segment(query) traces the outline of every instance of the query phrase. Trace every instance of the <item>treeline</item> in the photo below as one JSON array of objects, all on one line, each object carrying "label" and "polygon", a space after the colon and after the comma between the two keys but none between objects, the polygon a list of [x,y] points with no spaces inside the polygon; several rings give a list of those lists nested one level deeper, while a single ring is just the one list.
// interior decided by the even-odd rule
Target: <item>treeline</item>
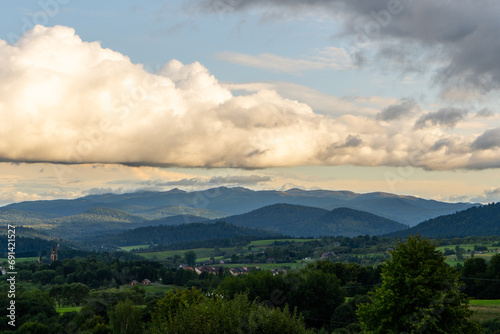
[{"label": "treeline", "polygon": [[135,260],[123,261],[114,257],[110,253],[104,254],[93,254],[89,255],[85,258],[79,258],[67,259],[55,261],[50,264],[40,264],[37,262],[20,262],[16,264],[19,280],[26,281],[41,285],[57,285],[77,283],[81,283],[86,285],[92,289],[113,287],[117,287],[122,284],[126,284],[132,280],[139,280],[148,279],[152,281],[157,281],[166,269],[159,262],[143,260]]},{"label": "treeline", "polygon": [[500,235],[500,203],[493,203],[483,206],[474,207],[449,215],[445,215],[435,218],[427,220],[405,231],[391,233],[390,236],[405,236],[411,234],[420,234],[430,238],[447,237],[452,237],[483,236]]},{"label": "treeline", "polygon": [[465,262],[461,271],[462,275],[461,280],[463,281],[467,288],[464,292],[469,296],[478,299],[500,299],[500,253],[492,256],[488,262],[485,259],[477,257],[468,258]]},{"label": "treeline", "polygon": [[[198,248],[213,248],[217,247],[221,248],[236,247],[243,247],[247,245],[252,241],[257,240],[263,240],[263,237],[255,236],[235,236],[228,238],[220,238],[207,240],[203,240],[187,242],[182,242],[171,244],[162,244],[154,246],[150,246],[146,251],[150,252],[154,252],[170,250],[184,250]],[[144,252],[144,249],[140,249],[138,250],[131,250],[137,252]],[[289,238],[291,237],[284,236],[281,238]],[[271,237],[268,239],[274,239],[277,237]]]},{"label": "treeline", "polygon": [[143,227],[112,235],[108,235],[94,238],[90,241],[95,244],[126,246],[142,244],[154,244],[169,245],[177,243],[195,242],[202,240],[211,240],[221,238],[229,238],[241,236],[251,236],[261,238],[279,237],[282,236],[276,233],[263,230],[253,229],[238,226],[219,221],[213,224],[203,223],[195,223],[172,226],[163,225]]},{"label": "treeline", "polygon": [[[351,325],[352,330],[356,328],[356,305],[367,300],[363,295],[378,284],[380,279],[380,268],[365,267],[354,264],[332,263],[328,261],[318,261],[298,271],[273,275],[271,271],[255,271],[245,276],[234,277],[223,268],[214,274],[205,272],[200,275],[188,270],[163,268],[157,263],[98,259],[90,257],[86,259],[74,259],[54,262],[51,266],[31,264],[23,265],[19,272],[18,292],[16,302],[22,315],[17,318],[17,333],[115,333],[126,321],[135,328],[134,332],[125,331],[125,333],[158,333],[167,328],[175,334],[179,328],[184,328],[184,333],[196,333],[194,321],[200,321],[200,329],[204,332],[216,325],[227,329],[231,323],[234,327],[223,333],[231,333],[248,328],[261,328],[266,333],[273,328],[282,330],[287,333],[306,333],[308,328],[324,328],[330,330]],[[109,282],[121,274],[124,279],[163,276],[163,282],[189,288],[191,290],[173,291],[168,294],[147,295],[142,287],[136,286],[125,289],[110,287]],[[1,331],[9,334],[12,328],[7,327],[8,285],[4,282],[0,285]],[[80,312],[69,312],[58,316],[54,306],[81,306]],[[25,290],[21,281],[28,281],[41,287],[43,291],[35,290]],[[204,320],[207,315],[212,319],[208,325]],[[97,276],[102,278],[101,284],[96,284]],[[207,332],[222,333],[216,330]],[[346,296],[352,297],[346,302]],[[146,305],[137,309],[138,305]]]},{"label": "treeline", "polygon": [[[54,245],[54,241],[44,239],[36,238],[24,237],[16,236],[15,241],[15,252],[18,257],[34,257],[42,255],[50,254],[50,251]],[[0,238],[0,257],[7,258],[8,251],[9,245],[9,239],[5,236]],[[16,231],[19,232],[19,227]]]}]

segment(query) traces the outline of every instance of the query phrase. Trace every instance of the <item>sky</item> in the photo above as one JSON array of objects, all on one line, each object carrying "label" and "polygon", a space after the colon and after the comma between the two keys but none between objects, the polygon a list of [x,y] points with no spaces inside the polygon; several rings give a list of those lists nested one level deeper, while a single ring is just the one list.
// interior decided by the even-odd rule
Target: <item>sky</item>
[{"label": "sky", "polygon": [[346,190],[362,193],[380,191],[452,202],[467,201],[486,203],[500,201],[500,112],[498,108],[500,83],[500,2],[491,0],[365,0],[267,0],[101,1],[42,0],[3,3],[0,20],[0,206],[19,201],[79,197],[91,194],[145,190],[165,191],[176,188],[192,191],[221,186],[284,190],[292,188]]}]

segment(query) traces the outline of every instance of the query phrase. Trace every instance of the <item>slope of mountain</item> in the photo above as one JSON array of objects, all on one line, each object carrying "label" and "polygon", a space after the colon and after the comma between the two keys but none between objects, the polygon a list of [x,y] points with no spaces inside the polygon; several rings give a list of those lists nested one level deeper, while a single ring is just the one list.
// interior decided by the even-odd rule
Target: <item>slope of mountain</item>
[{"label": "slope of mountain", "polygon": [[225,222],[240,226],[270,230],[285,234],[296,235],[294,232],[297,226],[302,224],[307,221],[318,218],[328,213],[328,210],[317,208],[298,205],[286,204],[273,204],[244,214],[227,217],[223,219]]},{"label": "slope of mountain", "polygon": [[148,222],[143,225],[153,226],[162,225],[177,225],[193,223],[208,222],[210,222],[210,220],[206,218],[198,216],[188,215],[178,215],[174,216],[171,216],[158,219],[154,220],[146,221]]},{"label": "slope of mountain", "polygon": [[176,243],[206,240],[210,240],[222,238],[231,238],[239,236],[251,236],[261,238],[279,237],[280,235],[276,233],[257,229],[253,229],[237,226],[223,222],[217,222],[215,223],[194,223],[175,226],[154,226],[142,227],[116,234],[110,234],[93,238],[89,241],[95,244],[101,244],[121,246],[126,246],[142,244],[157,244],[166,245]]},{"label": "slope of mountain", "polygon": [[14,222],[24,224],[28,224],[33,225],[41,223],[42,220],[47,219],[51,219],[59,216],[54,214],[49,213],[29,211],[12,209],[4,209],[0,208],[0,222],[7,223],[12,223]]},{"label": "slope of mountain", "polygon": [[[188,192],[177,189],[163,192],[140,192],[121,194],[114,194],[92,195],[72,200],[34,201],[11,204],[3,208],[54,214],[60,217],[79,214],[93,208],[104,207],[117,209],[149,219],[172,214],[165,208],[170,207],[186,207],[196,211],[182,213],[214,219],[226,215],[234,215],[243,214],[265,206],[281,203],[308,206],[327,209],[345,207],[368,212],[406,224],[413,226],[424,220],[466,209],[474,205],[467,203],[449,203],[427,200],[410,196],[403,196],[385,193],[379,193],[359,194],[348,191],[339,191],[317,190],[309,191],[297,189],[292,189],[285,191],[255,191],[239,187],[231,188],[220,187],[202,191]],[[215,210],[217,217],[211,216]]]},{"label": "slope of mountain", "polygon": [[203,218],[212,219],[216,219],[223,218],[228,216],[228,214],[223,212],[218,212],[206,209],[193,208],[182,206],[170,206],[160,207],[146,208],[138,206],[134,206],[134,209],[129,210],[125,209],[124,211],[146,219],[158,219],[171,216],[187,215],[192,216],[197,216]]},{"label": "slope of mountain", "polygon": [[389,236],[404,236],[410,234],[420,234],[427,237],[461,237],[473,235],[477,236],[500,235],[500,203],[486,205],[473,207],[453,214],[445,215],[425,221],[405,231],[398,232],[389,234]]},{"label": "slope of mountain", "polygon": [[96,208],[92,208],[88,210],[83,213],[71,216],[56,218],[51,221],[55,224],[60,224],[83,223],[143,223],[146,219],[133,215],[129,214],[123,211],[116,209],[100,207]]},{"label": "slope of mountain", "polygon": [[[371,213],[412,226],[414,226],[424,220],[466,209],[473,205],[469,203],[450,203],[440,202],[433,200],[427,200],[411,196],[404,196],[378,192],[359,195],[348,202],[343,204],[342,206]],[[341,207],[341,205],[331,205],[330,209]]]},{"label": "slope of mountain", "polygon": [[312,228],[315,231],[314,236],[321,235],[340,235],[349,237],[353,237],[361,235],[379,235],[395,231],[407,229],[409,227],[395,221],[369,213],[349,208],[337,208],[312,221],[308,222],[308,228]]},{"label": "slope of mountain", "polygon": [[179,215],[166,217],[155,220],[147,220],[138,216],[132,215],[120,210],[107,208],[92,208],[83,213],[75,215],[48,220],[43,220],[35,227],[39,228],[47,234],[54,237],[59,236],[72,240],[84,240],[90,236],[101,235],[108,232],[115,233],[140,227],[148,226],[167,225],[177,225],[189,223],[198,223],[210,220],[202,217],[189,215]]},{"label": "slope of mountain", "polygon": [[341,235],[345,236],[372,235],[377,235],[409,228],[407,226],[388,219],[364,212],[347,208],[340,208],[330,211],[322,209],[297,205],[283,204],[276,204],[258,209],[245,214],[228,217],[224,219],[224,221],[235,225],[269,230],[298,237],[303,236],[314,236]]}]

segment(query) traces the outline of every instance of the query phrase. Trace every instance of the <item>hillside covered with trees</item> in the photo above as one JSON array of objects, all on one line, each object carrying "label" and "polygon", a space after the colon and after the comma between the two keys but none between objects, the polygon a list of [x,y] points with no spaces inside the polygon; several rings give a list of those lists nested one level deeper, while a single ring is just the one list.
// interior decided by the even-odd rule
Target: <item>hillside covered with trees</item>
[{"label": "hillside covered with trees", "polygon": [[430,238],[443,237],[456,237],[477,236],[500,235],[500,203],[492,203],[487,205],[474,207],[451,214],[442,216],[422,222],[422,223],[405,231],[401,231],[389,234],[391,236],[403,236],[413,234],[420,234]]}]

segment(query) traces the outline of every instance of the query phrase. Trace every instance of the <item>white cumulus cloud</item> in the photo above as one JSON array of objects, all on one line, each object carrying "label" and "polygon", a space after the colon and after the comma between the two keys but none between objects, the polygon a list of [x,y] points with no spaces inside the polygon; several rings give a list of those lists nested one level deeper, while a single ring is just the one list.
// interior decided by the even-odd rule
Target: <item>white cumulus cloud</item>
[{"label": "white cumulus cloud", "polygon": [[[434,127],[414,129],[419,112],[398,113],[401,117],[386,117],[382,120],[362,114],[346,114],[333,118],[315,113],[309,105],[280,95],[274,89],[265,87],[236,96],[226,85],[222,85],[201,63],[185,64],[172,59],[156,73],[151,73],[122,54],[104,48],[97,42],[90,43],[82,41],[72,28],[58,26],[50,28],[37,26],[11,45],[0,40],[0,161],[72,163],[112,163],[133,165],[197,167],[226,167],[259,168],[279,166],[318,165],[340,165],[347,164],[368,166],[387,165],[395,166],[410,165],[431,169],[484,168],[500,165],[500,149],[492,144],[484,151],[483,139],[491,132],[468,134],[454,133],[448,122],[436,121]],[[332,50],[311,61],[326,62],[322,57],[332,58]],[[458,117],[465,123],[465,112]]]}]

